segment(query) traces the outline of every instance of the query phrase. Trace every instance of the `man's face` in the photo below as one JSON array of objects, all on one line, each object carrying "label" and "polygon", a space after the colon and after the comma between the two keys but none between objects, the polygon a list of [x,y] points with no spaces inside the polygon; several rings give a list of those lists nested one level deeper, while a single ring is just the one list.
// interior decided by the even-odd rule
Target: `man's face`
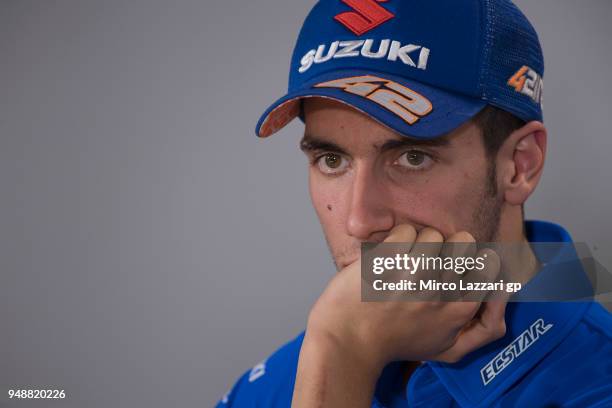
[{"label": "man's face", "polygon": [[479,243],[493,241],[497,231],[503,202],[496,193],[494,175],[486,155],[479,128],[470,122],[443,137],[426,142],[401,136],[365,115],[341,103],[321,98],[310,98],[304,101],[306,128],[301,147],[309,158],[309,183],[311,198],[338,271],[359,257],[361,242],[382,242],[395,225],[410,223],[419,230],[427,226],[435,228],[447,237],[458,231],[469,231]]}]

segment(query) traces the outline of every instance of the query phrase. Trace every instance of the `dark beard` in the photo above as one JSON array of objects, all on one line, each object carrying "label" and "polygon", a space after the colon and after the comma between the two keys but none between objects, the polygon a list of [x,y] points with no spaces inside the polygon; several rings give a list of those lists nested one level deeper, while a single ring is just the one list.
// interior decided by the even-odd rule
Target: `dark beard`
[{"label": "dark beard", "polygon": [[496,166],[494,161],[490,160],[480,205],[475,208],[472,217],[472,232],[477,243],[495,242],[498,237],[503,199],[498,197],[498,193],[496,177]]}]

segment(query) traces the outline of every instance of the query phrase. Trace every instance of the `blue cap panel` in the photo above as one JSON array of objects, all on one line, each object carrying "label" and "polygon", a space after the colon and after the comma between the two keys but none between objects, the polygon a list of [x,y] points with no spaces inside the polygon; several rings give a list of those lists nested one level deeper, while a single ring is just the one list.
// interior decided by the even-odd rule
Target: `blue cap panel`
[{"label": "blue cap panel", "polygon": [[511,2],[507,0],[487,0],[488,19],[482,77],[481,90],[483,97],[491,104],[512,113],[526,121],[533,120],[542,120],[543,116],[541,107],[544,66],[543,54],[537,33],[524,14]]},{"label": "blue cap panel", "polygon": [[[477,113],[487,104],[503,109],[526,121],[542,119],[543,56],[537,34],[523,13],[509,0],[320,0],[308,15],[297,40],[291,63],[288,94],[269,108],[257,124],[257,135],[264,137],[274,133],[300,113],[296,98],[314,96],[332,97],[364,112],[402,134],[422,138],[437,137],[452,130]],[[318,82],[345,77],[350,72],[356,75],[381,77],[386,91],[398,84],[412,91],[420,92],[433,103],[431,112],[419,115],[418,120],[406,120],[407,113],[394,106],[395,100],[385,104],[371,102],[382,94],[373,84],[359,86],[372,90],[356,98],[353,85],[340,89],[312,89]],[[405,105],[418,102],[409,98],[399,103]]]},{"label": "blue cap panel", "polygon": [[[354,10],[341,0],[323,1],[318,2],[307,18],[298,39],[291,64],[289,89],[294,90],[322,73],[342,69],[357,69],[385,72],[472,96],[480,96],[478,87],[483,23],[480,1],[466,0],[413,1],[391,0],[375,4],[393,14],[392,18],[362,35],[357,35],[334,18],[338,15]],[[333,47],[335,41],[354,41],[363,43],[367,40],[373,40],[368,52],[362,52],[365,44],[358,45],[352,52],[353,56],[343,57],[344,46]],[[402,56],[394,56],[392,43],[398,42],[401,48],[412,45],[416,48],[408,53],[401,53],[405,59],[410,58],[416,66],[402,61]],[[325,62],[313,62],[306,71],[300,72],[303,60],[312,61],[308,56],[316,53],[320,46],[321,52],[316,60]],[[379,59],[366,56],[386,50]],[[389,46],[385,46],[382,40],[389,40]],[[419,61],[427,63],[419,68]]]}]

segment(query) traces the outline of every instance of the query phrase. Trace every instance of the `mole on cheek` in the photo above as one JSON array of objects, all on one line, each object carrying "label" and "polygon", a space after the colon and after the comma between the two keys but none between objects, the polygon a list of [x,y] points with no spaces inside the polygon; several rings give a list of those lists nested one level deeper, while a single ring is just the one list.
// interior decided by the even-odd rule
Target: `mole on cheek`
[{"label": "mole on cheek", "polygon": [[332,211],[332,206],[328,204],[327,207],[328,210],[331,211]]}]

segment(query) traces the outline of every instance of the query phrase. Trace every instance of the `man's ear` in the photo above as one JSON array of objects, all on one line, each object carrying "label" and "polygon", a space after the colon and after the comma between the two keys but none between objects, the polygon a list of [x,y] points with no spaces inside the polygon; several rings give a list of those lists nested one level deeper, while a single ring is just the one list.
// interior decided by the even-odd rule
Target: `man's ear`
[{"label": "man's ear", "polygon": [[497,159],[498,182],[502,185],[500,191],[504,192],[505,201],[514,205],[522,205],[536,188],[542,174],[546,154],[547,136],[547,130],[541,122],[532,121],[512,133],[504,143],[500,149]]}]

